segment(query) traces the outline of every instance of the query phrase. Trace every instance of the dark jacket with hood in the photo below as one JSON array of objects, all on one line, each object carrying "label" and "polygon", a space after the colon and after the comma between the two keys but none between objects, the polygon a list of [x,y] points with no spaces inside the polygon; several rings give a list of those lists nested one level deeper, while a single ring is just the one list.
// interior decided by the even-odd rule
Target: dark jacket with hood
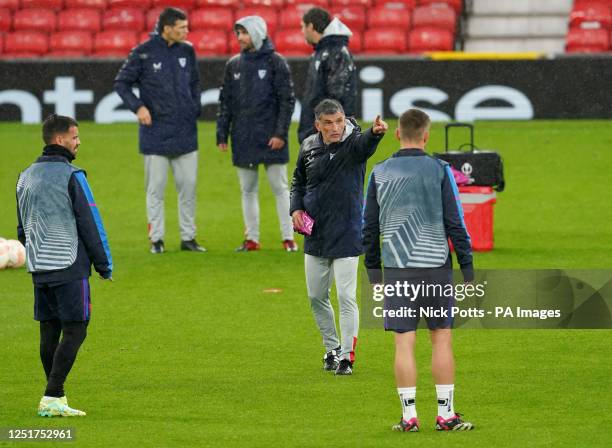
[{"label": "dark jacket with hood", "polygon": [[[275,51],[272,42],[265,36],[265,22],[258,18],[264,25],[258,28],[250,16],[236,22],[246,29],[254,43],[255,51],[244,51],[230,59],[226,64],[223,83],[220,94],[217,123],[217,144],[226,143],[231,137],[232,159],[234,165],[240,167],[251,167],[260,164],[284,164],[289,161],[288,140],[288,132],[295,103],[293,88],[289,67],[285,59]],[[271,137],[277,137],[285,140],[285,146],[278,150],[273,150],[267,145]]]},{"label": "dark jacket with hood", "polygon": [[[152,126],[140,125],[139,132],[140,153],[168,156],[182,155],[198,149],[197,130],[196,121],[201,111],[199,77],[196,57],[192,44],[179,42],[170,46],[160,35],[154,33],[149,40],[134,48],[116,76],[114,84],[115,90],[129,109],[135,113],[143,105],[147,107],[152,117]],[[139,87],[139,97],[132,92],[133,87]]]},{"label": "dark jacket with hood", "polygon": [[305,210],[315,221],[312,234],[304,238],[304,253],[325,258],[339,258],[357,256],[363,252],[362,235],[363,186],[367,160],[373,155],[383,135],[375,135],[370,128],[362,133],[357,123],[351,119],[347,119],[345,132],[340,142],[327,145],[323,143],[320,133],[311,135],[302,143],[292,181],[290,211]]},{"label": "dark jacket with hood", "polygon": [[342,104],[346,116],[350,117],[356,115],[356,69],[348,45],[349,38],[352,34],[348,27],[336,18],[325,28],[322,38],[315,47],[315,52],[310,58],[302,105],[298,134],[298,139],[300,143],[307,137],[316,132],[314,125],[314,109],[322,99],[335,99]]}]

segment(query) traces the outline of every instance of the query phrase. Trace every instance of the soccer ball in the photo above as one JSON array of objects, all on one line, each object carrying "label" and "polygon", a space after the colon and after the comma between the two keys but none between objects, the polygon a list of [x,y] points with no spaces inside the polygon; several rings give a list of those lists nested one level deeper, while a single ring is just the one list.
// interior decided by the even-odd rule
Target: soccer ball
[{"label": "soccer ball", "polygon": [[7,244],[9,248],[9,256],[8,267],[14,268],[18,268],[22,267],[25,263],[25,248],[20,241],[16,240],[8,240]]},{"label": "soccer ball", "polygon": [[0,270],[1,270],[7,267],[9,260],[9,251],[10,249],[8,243],[4,238],[0,238]]}]

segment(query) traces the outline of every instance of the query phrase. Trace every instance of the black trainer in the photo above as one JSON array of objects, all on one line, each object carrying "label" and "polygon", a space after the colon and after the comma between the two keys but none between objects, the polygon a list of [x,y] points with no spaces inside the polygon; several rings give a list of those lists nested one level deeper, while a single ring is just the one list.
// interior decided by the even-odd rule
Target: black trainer
[{"label": "black trainer", "polygon": [[334,371],[337,369],[339,362],[338,354],[340,353],[340,347],[338,347],[330,351],[325,354],[323,358],[323,369],[327,371]]},{"label": "black trainer", "polygon": [[165,252],[165,249],[163,240],[158,240],[160,241],[151,242],[151,245],[150,252],[154,254],[160,254]]},{"label": "black trainer", "polygon": [[191,239],[193,240],[183,241],[181,243],[181,250],[184,251],[202,252],[206,252],[207,250],[203,247],[199,245],[195,239]]},{"label": "black trainer", "polygon": [[335,375],[352,375],[352,371],[353,363],[351,362],[347,359],[341,359],[337,368],[335,371]]}]

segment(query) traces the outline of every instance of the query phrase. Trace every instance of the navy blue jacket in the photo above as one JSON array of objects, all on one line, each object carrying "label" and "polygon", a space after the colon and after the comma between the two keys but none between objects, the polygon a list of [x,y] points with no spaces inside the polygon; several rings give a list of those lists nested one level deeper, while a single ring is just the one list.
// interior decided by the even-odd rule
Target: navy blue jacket
[{"label": "navy blue jacket", "polygon": [[[386,180],[390,185],[395,180],[394,191],[384,193],[385,204],[380,204],[378,200],[376,176],[376,169],[372,172],[368,186],[365,206],[363,228],[363,238],[365,253],[365,264],[371,281],[375,283],[380,282],[381,267],[381,243],[380,239],[381,205],[383,213],[395,211],[388,207],[398,206],[393,196],[401,195],[406,197],[411,196],[413,201],[418,202],[420,207],[425,207],[429,204],[435,204],[436,210],[432,210],[434,216],[438,214],[440,221],[439,225],[443,230],[444,239],[450,238],[455,249],[460,266],[466,281],[473,281],[473,271],[471,242],[463,219],[458,190],[446,163],[430,157],[423,150],[416,148],[407,148],[396,152],[391,158],[384,162],[391,161],[395,158],[406,157],[430,160],[433,165],[445,165],[439,168],[442,172],[441,181],[432,191],[437,191],[438,197],[427,198],[422,196],[427,189],[421,187],[421,182],[402,177],[387,178]],[[419,242],[417,237],[397,231],[396,238],[412,239],[404,242],[404,246],[413,246]],[[427,247],[432,246],[433,222],[430,226],[428,234],[424,236]],[[439,267],[452,268],[452,260],[448,252],[445,263]],[[425,178],[420,174],[423,183],[431,183],[433,179]],[[437,210],[441,205],[441,211]]]},{"label": "navy blue jacket", "polygon": [[348,48],[349,37],[340,35],[331,35],[323,37],[315,47],[315,52],[310,59],[304,91],[298,134],[298,139],[300,143],[308,136],[316,132],[314,125],[314,108],[324,99],[335,99],[342,104],[346,117],[355,116],[357,91],[356,84],[356,71],[352,56]]},{"label": "navy blue jacket", "polygon": [[[116,76],[114,84],[114,88],[129,109],[135,113],[143,105],[149,109],[152,119],[152,126],[140,125],[139,132],[140,153],[153,154],[167,156],[181,155],[198,149],[197,130],[196,121],[201,111],[199,77],[194,49],[189,43],[176,43],[169,47],[167,43],[160,35],[154,34],[149,40],[134,48]],[[140,92],[138,98],[132,91],[132,87],[138,87]]]},{"label": "navy blue jacket", "polygon": [[[228,136],[231,136],[233,165],[241,167],[249,167],[259,164],[283,164],[289,162],[288,139],[288,132],[295,103],[292,81],[288,64],[282,56],[274,52],[274,48],[270,40],[266,39],[259,50],[254,52],[243,52],[231,58],[226,64],[223,85],[220,92],[217,125],[217,144],[228,142]],[[273,150],[267,145],[271,137],[279,137],[287,143],[281,150]]]},{"label": "navy blue jacket", "polygon": [[339,258],[357,256],[363,253],[362,234],[363,187],[367,159],[373,155],[383,135],[375,135],[370,128],[362,133],[357,123],[348,118],[344,141],[325,145],[320,134],[313,134],[302,143],[292,181],[290,213],[299,210],[304,210],[315,220],[312,235],[305,237],[304,252],[310,255],[327,258]]},{"label": "navy blue jacket", "polygon": [[[97,272],[104,278],[108,278],[112,276],[113,263],[106,235],[97,207],[83,171],[77,171],[71,177],[68,184],[68,193],[71,200],[78,234],[78,245],[76,261],[69,267],[61,270],[36,273],[32,274],[33,282],[37,284],[44,283],[64,283],[90,277],[92,264]],[[74,158],[68,150],[58,145],[49,145],[44,148],[42,157],[37,158],[36,162],[70,163]],[[17,204],[17,216],[18,220],[17,235],[20,242],[25,245],[26,241],[19,206]]]}]

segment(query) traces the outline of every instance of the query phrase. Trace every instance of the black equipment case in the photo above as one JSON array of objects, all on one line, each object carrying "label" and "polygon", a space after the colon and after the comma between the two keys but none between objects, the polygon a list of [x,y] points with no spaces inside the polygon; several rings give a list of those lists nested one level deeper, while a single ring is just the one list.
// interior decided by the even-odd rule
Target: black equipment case
[{"label": "black equipment case", "polygon": [[[504,191],[505,185],[503,167],[503,161],[500,155],[494,151],[476,149],[474,145],[474,129],[472,124],[455,122],[457,123],[448,123],[445,127],[445,152],[432,154],[436,157],[447,162],[453,167],[462,173],[471,180],[469,186],[490,186],[499,192]],[[454,127],[465,127],[469,129],[470,133],[470,142],[460,145],[458,149],[449,151],[449,130]],[[469,151],[463,151],[460,149],[469,144]]]}]

